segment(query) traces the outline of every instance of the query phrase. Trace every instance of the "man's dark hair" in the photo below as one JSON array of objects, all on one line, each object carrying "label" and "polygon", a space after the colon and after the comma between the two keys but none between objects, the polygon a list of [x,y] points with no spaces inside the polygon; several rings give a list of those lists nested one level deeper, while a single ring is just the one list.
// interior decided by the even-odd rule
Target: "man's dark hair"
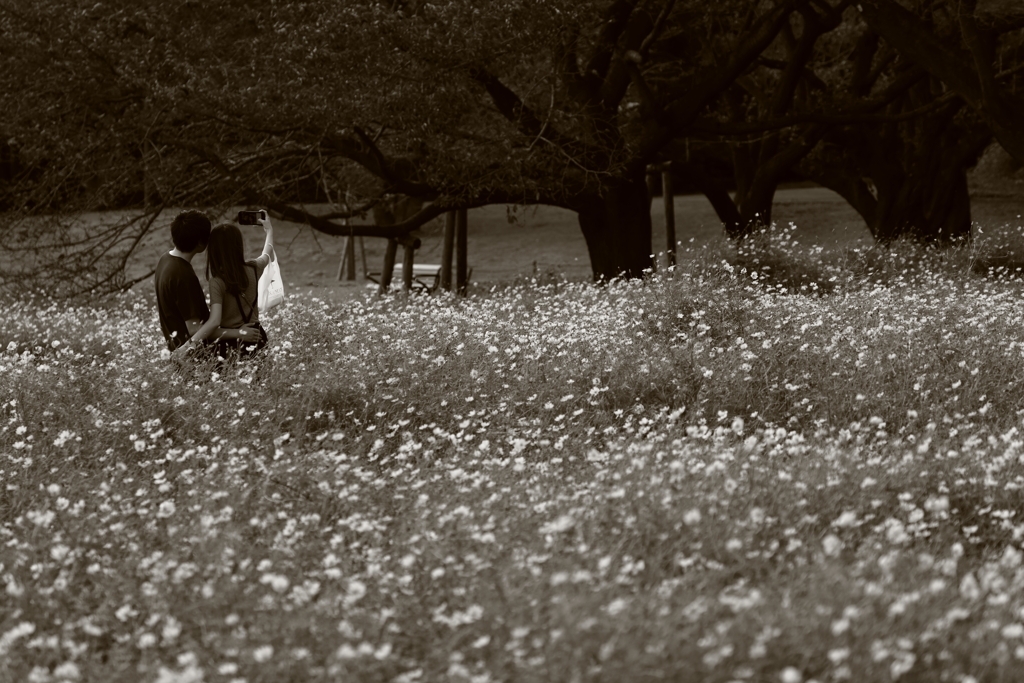
[{"label": "man's dark hair", "polygon": [[174,245],[180,252],[193,252],[200,246],[208,243],[211,230],[211,222],[204,212],[196,210],[186,210],[179,213],[174,219],[171,225],[171,232]]}]

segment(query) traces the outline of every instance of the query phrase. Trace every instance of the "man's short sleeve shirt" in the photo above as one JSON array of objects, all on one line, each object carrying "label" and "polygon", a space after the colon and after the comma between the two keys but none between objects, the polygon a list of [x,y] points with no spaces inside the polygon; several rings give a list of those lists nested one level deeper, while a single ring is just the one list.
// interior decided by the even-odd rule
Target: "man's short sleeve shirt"
[{"label": "man's short sleeve shirt", "polygon": [[189,339],[189,331],[186,321],[192,319],[206,321],[209,317],[209,309],[200,283],[190,263],[185,259],[165,253],[158,263],[155,274],[156,296],[161,328],[169,347],[172,351]]}]

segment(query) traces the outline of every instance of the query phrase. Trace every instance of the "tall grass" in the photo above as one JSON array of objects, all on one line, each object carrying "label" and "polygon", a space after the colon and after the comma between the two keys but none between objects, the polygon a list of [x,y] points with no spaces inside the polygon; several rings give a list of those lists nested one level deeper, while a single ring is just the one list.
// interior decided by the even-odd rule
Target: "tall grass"
[{"label": "tall grass", "polygon": [[1024,474],[1024,343],[1022,286],[1011,267],[983,267],[978,249],[943,255],[907,248],[833,255],[797,248],[783,232],[757,240],[727,261],[691,252],[675,270],[599,288],[563,282],[513,284],[465,299],[395,295],[339,304],[296,298],[266,317],[272,341],[264,366],[174,368],[162,357],[154,307],[140,294],[76,309],[42,299],[6,302],[0,354],[0,681],[575,680],[1016,680],[1024,670],[1024,523],[1018,518]]}]

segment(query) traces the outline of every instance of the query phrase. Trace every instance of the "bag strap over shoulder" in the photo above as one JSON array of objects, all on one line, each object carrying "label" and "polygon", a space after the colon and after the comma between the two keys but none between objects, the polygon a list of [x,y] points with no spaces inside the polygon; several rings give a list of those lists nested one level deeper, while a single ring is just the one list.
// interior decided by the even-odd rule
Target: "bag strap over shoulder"
[{"label": "bag strap over shoulder", "polygon": [[[249,313],[246,315],[242,306],[241,301],[245,298],[240,296],[235,292],[234,296],[240,312],[243,317],[244,323],[248,324],[257,308],[257,306],[253,304],[249,304]],[[258,271],[255,265],[250,264],[254,271],[254,273],[258,284]],[[247,299],[245,303],[249,303]]]}]

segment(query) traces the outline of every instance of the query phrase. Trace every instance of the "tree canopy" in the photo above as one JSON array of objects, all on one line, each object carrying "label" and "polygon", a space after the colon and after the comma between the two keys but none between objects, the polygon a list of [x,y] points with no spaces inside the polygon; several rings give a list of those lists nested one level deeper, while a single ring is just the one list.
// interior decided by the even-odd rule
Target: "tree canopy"
[{"label": "tree canopy", "polygon": [[926,69],[979,113],[1004,148],[1020,162],[1024,164],[1024,89],[1018,91],[1018,76],[1024,67],[1022,59],[1024,48],[1024,6],[1012,0],[913,0],[903,3],[892,0],[866,0],[858,6],[864,20],[902,56]]},{"label": "tree canopy", "polygon": [[[1016,103],[1007,93],[1021,59],[1015,12],[984,24],[989,47],[971,51],[966,28],[957,37],[975,68],[971,79],[932,56],[931,38],[953,29],[933,18],[953,0],[869,0],[856,6],[848,0],[592,0],[307,1],[108,2],[1,0],[0,130],[10,162],[0,184],[0,202],[11,225],[0,245],[19,265],[3,265],[10,275],[75,278],[82,289],[126,286],[118,269],[164,207],[258,204],[329,234],[350,234],[345,222],[397,193],[425,200],[421,211],[393,226],[361,225],[361,234],[399,238],[448,210],[495,203],[556,205],[577,212],[596,278],[641,275],[651,264],[649,197],[644,172],[651,163],[671,162],[701,178],[700,163],[724,160],[734,171],[738,194],[730,214],[722,186],[705,188],[737,240],[767,210],[782,175],[796,169],[827,184],[837,168],[851,165],[844,148],[859,148],[882,120],[900,123],[890,134],[906,140],[917,117],[940,111],[976,131],[957,168],[965,168],[992,130],[1013,151],[1000,108]],[[63,217],[125,206],[136,210],[115,224],[84,232]],[[881,27],[892,14],[909,27],[901,37]],[[978,1],[975,14],[988,17],[998,0]],[[329,205],[328,211],[307,212],[312,203]],[[921,211],[904,220],[931,220]]]}]

